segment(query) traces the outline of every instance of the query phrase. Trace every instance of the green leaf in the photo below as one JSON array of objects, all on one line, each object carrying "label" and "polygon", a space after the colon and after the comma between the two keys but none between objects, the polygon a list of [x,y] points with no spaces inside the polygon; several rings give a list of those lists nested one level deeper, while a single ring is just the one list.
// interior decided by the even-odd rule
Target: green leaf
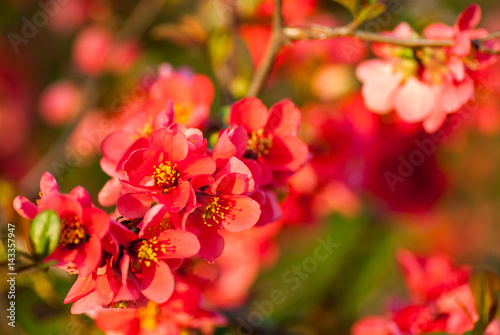
[{"label": "green leaf", "polygon": [[357,12],[358,8],[358,0],[331,0],[338,3],[346,8],[355,16]]},{"label": "green leaf", "polygon": [[500,281],[497,275],[493,271],[486,269],[479,269],[473,271],[470,276],[469,281],[475,302],[475,308],[479,318],[474,327],[471,333],[474,334],[482,334],[489,324],[495,317],[498,305],[498,298],[497,294],[500,289]]},{"label": "green leaf", "polygon": [[58,244],[61,228],[60,220],[56,212],[52,210],[47,210],[38,214],[34,219],[31,225],[29,235],[34,245],[37,257],[44,258],[55,250]]},{"label": "green leaf", "polygon": [[381,14],[387,10],[386,6],[381,4],[375,3],[371,3],[373,4],[368,4],[362,7],[359,12],[356,18],[357,23],[360,24],[366,21],[373,19]]}]

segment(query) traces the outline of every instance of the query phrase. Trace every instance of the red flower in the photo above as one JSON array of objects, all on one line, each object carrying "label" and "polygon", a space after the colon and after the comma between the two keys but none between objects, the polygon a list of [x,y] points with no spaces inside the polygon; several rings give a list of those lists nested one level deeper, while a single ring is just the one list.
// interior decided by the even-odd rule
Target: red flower
[{"label": "red flower", "polygon": [[237,232],[245,230],[255,225],[261,214],[260,204],[244,194],[254,191],[254,183],[252,174],[246,165],[233,156],[214,176],[215,178],[200,179],[193,182],[196,188],[185,214],[187,229],[197,233],[201,246],[199,256],[207,261],[212,262],[221,254],[224,248],[224,241],[218,230],[223,228],[231,232]]},{"label": "red flower", "polygon": [[122,180],[129,193],[122,195],[118,200],[118,209],[121,214],[131,218],[142,217],[153,201],[164,204],[169,212],[177,212],[183,209],[187,203],[191,190],[189,180],[198,175],[211,175],[215,170],[215,164],[212,158],[204,155],[190,152],[190,145],[184,133],[180,131],[178,124],[174,124],[168,128],[161,129],[154,133],[148,148],[134,151],[122,166],[129,180]]},{"label": "red flower", "polygon": [[46,257],[45,261],[56,261],[55,265],[72,273],[77,272],[82,276],[86,276],[95,270],[101,262],[101,240],[109,230],[109,218],[105,212],[93,206],[90,196],[82,187],[76,187],[68,194],[59,194],[57,183],[52,175],[46,173],[41,178],[40,185],[42,198],[38,202],[38,206],[30,202],[26,198],[19,196],[14,199],[14,207],[21,216],[32,219],[39,213],[46,210],[54,210],[59,216],[61,224],[61,230],[58,247],[52,253]]},{"label": "red flower", "polygon": [[117,230],[113,232],[121,235],[117,238],[125,248],[120,264],[122,278],[126,278],[131,270],[141,281],[140,286],[141,293],[149,299],[159,303],[166,302],[174,290],[174,279],[167,261],[173,259],[181,259],[191,257],[198,253],[200,245],[195,235],[186,231],[172,228],[171,216],[167,212],[167,207],[163,205],[153,206],[146,214],[138,235],[128,230]]},{"label": "red flower", "polygon": [[255,159],[265,168],[273,171],[286,172],[295,171],[305,163],[308,157],[308,147],[297,137],[297,133],[301,118],[300,112],[294,104],[288,100],[283,100],[275,105],[268,111],[261,101],[255,98],[246,98],[235,103],[231,108],[229,118],[229,123],[232,127],[243,126],[247,133],[246,149],[243,155],[244,158]]}]

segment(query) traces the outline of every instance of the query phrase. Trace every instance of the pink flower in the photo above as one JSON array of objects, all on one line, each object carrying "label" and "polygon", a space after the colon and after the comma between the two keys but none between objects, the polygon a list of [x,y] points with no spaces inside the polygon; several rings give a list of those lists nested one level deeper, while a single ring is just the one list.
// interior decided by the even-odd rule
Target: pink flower
[{"label": "pink flower", "polygon": [[[472,40],[486,35],[487,31],[480,29],[474,29],[480,18],[480,9],[476,4],[467,8],[459,17],[453,28],[440,23],[431,24],[424,31],[424,36],[429,39],[450,40],[456,41],[452,47],[425,47],[416,50],[402,47],[379,44],[373,44],[373,52],[381,58],[364,61],[357,66],[356,73],[357,77],[363,84],[362,91],[366,106],[371,110],[379,114],[384,114],[394,110],[402,120],[408,123],[423,122],[424,129],[428,132],[434,132],[444,123],[447,114],[455,112],[474,96],[474,82],[469,73],[475,71],[480,67],[490,65],[494,58],[474,51],[471,46]],[[393,32],[386,35],[406,39],[411,39],[419,36],[405,23],[400,23]]]}]

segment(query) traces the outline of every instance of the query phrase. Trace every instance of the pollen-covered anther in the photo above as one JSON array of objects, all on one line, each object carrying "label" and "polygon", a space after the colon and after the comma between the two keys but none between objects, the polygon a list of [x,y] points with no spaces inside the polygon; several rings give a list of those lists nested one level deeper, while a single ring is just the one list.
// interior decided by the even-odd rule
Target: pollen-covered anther
[{"label": "pollen-covered anther", "polygon": [[257,155],[257,157],[261,157],[269,153],[269,150],[272,146],[273,135],[264,133],[264,129],[260,129],[257,131],[252,131],[249,136],[247,143],[247,148],[246,146],[247,151],[250,151]]},{"label": "pollen-covered anther", "polygon": [[178,186],[178,180],[180,176],[177,166],[177,164],[168,161],[165,163],[161,163],[157,166],[153,166],[154,170],[152,177],[154,181],[155,185],[160,187],[164,190],[161,192],[166,193],[170,191],[170,190]]},{"label": "pollen-covered anther", "polygon": [[137,314],[140,321],[140,329],[146,329],[151,331],[155,330],[158,324],[159,319],[161,315],[160,310],[160,306],[153,301],[149,301],[146,306],[138,309]]},{"label": "pollen-covered anther", "polygon": [[124,309],[128,307],[129,302],[127,301],[119,301],[117,302],[112,303],[107,307],[112,308],[119,308]]},{"label": "pollen-covered anther", "polygon": [[76,216],[69,216],[62,218],[61,222],[62,226],[61,233],[59,239],[59,244],[65,246],[75,246],[85,241],[86,233],[84,228],[79,220]]},{"label": "pollen-covered anther", "polygon": [[211,201],[203,208],[201,216],[203,220],[204,224],[205,224],[210,228],[214,223],[219,226],[224,219],[226,215],[229,208],[228,206],[222,206],[220,197],[213,197]]},{"label": "pollen-covered anther", "polygon": [[139,247],[137,252],[137,256],[139,260],[139,264],[140,263],[144,262],[145,265],[149,267],[153,261],[154,262],[156,263],[158,261],[157,257],[159,248],[158,247],[158,242],[156,237],[152,238],[154,239],[147,240],[143,240]]}]

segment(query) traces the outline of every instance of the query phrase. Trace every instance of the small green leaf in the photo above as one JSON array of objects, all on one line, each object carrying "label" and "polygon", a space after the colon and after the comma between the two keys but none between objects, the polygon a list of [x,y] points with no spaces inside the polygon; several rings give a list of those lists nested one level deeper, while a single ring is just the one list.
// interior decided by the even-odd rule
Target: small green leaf
[{"label": "small green leaf", "polygon": [[362,7],[359,12],[356,18],[357,23],[360,24],[366,21],[373,19],[381,14],[387,10],[386,6],[381,4],[375,3],[371,3],[373,4],[368,4]]},{"label": "small green leaf", "polygon": [[52,210],[47,210],[38,214],[34,219],[31,225],[29,235],[34,245],[37,257],[44,258],[55,250],[58,244],[61,228],[60,220],[56,212]]},{"label": "small green leaf", "polygon": [[346,8],[355,16],[357,12],[358,8],[358,0],[331,0],[338,3]]},{"label": "small green leaf", "polygon": [[485,269],[481,269],[479,270],[474,270],[471,274],[469,280],[470,285],[475,301],[475,308],[479,318],[471,333],[474,334],[482,334],[489,324],[495,317],[498,305],[498,298],[497,294],[500,289],[500,281],[497,275],[493,271]]}]

